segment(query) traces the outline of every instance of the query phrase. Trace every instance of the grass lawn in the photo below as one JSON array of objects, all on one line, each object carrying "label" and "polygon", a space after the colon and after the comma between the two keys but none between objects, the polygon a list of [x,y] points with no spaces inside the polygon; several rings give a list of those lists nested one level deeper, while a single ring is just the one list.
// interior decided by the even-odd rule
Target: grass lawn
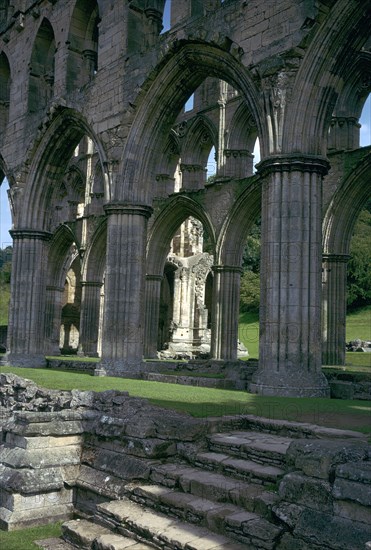
[{"label": "grass lawn", "polygon": [[136,396],[149,399],[152,403],[170,409],[187,412],[196,417],[219,416],[231,414],[251,414],[265,417],[308,422],[326,426],[357,430],[366,433],[371,433],[371,401],[318,399],[312,398],[290,398],[268,397],[259,396],[240,391],[223,390],[128,379],[108,377],[97,377],[84,373],[76,373],[66,372],[49,369],[30,369],[1,367],[0,372],[12,372],[20,376],[34,380],[38,385],[53,389],[74,389],[100,391],[114,389],[129,392],[131,396]]},{"label": "grass lawn", "polygon": [[41,540],[54,537],[59,537],[61,534],[61,522],[48,525],[24,529],[17,531],[6,532],[0,530],[0,550],[30,550],[39,549],[39,547],[32,542],[36,540]]},{"label": "grass lawn", "polygon": [[[239,315],[239,338],[245,345],[249,352],[249,357],[254,358],[258,358],[259,354],[259,313],[254,313],[246,312]],[[346,342],[356,339],[368,340],[371,341],[371,306],[367,306],[361,309],[356,310],[348,314],[346,320]],[[371,365],[371,353],[370,355],[370,367]],[[365,355],[360,353],[356,355]]]},{"label": "grass lawn", "polygon": [[346,338],[347,342],[352,340],[359,339],[371,341],[371,305],[361,309],[348,313],[346,320]]}]

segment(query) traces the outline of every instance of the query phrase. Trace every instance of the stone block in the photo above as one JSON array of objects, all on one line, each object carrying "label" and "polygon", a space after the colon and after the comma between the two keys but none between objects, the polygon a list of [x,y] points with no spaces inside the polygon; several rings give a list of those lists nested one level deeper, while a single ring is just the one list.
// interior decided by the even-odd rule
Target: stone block
[{"label": "stone block", "polygon": [[330,483],[321,479],[305,476],[299,473],[289,473],[284,477],[279,486],[279,495],[282,500],[315,509],[323,510],[324,512],[331,513],[333,508],[332,502],[333,502],[331,487]]},{"label": "stone block", "polygon": [[309,440],[303,441],[301,440],[292,442],[287,453],[288,463],[297,469],[301,469],[306,475],[324,479],[328,479],[334,475],[336,466],[348,462],[357,462],[368,458],[369,447],[366,441],[324,440]]},{"label": "stone block", "polygon": [[302,513],[296,526],[295,526],[293,534],[309,543],[319,545],[320,548],[329,548],[337,550],[358,550],[363,549],[367,541],[371,540],[371,524],[366,524],[327,514],[319,510],[306,509]]}]

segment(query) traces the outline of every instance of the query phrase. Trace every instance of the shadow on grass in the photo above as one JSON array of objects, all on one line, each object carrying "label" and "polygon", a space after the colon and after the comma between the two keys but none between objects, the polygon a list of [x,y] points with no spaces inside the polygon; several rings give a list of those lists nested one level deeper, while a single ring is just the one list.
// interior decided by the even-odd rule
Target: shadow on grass
[{"label": "shadow on grass", "polygon": [[189,413],[196,417],[249,414],[268,418],[311,423],[341,429],[349,429],[371,433],[371,401],[347,400],[339,400],[320,398],[292,398],[260,396],[241,391],[225,390],[122,378],[104,377],[95,377],[90,374],[48,369],[32,369],[1,367],[0,372],[10,372],[32,380],[37,384],[50,389],[68,390],[77,389],[98,392],[108,390],[128,391],[131,396],[148,399],[152,403],[165,408]]}]

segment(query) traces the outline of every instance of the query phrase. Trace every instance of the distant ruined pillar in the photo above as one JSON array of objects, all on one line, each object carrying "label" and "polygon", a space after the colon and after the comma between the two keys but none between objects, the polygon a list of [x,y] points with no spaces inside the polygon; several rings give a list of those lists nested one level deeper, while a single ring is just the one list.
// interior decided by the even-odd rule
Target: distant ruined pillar
[{"label": "distant ruined pillar", "polygon": [[346,325],[346,292],[347,266],[350,256],[346,254],[323,254],[322,291],[322,338],[323,342],[322,357],[322,361],[323,365],[345,365]]},{"label": "distant ruined pillar", "polygon": [[8,338],[7,346],[8,350],[3,363],[13,366],[26,367],[41,367],[45,365],[45,335],[44,331],[45,321],[46,291],[46,271],[50,233],[42,231],[29,229],[20,229],[10,231],[13,241],[13,249],[11,287],[11,299],[9,311]]},{"label": "distant ruined pillar", "polygon": [[102,358],[97,374],[106,374],[116,376],[121,376],[140,372],[143,354],[144,318],[144,296],[147,220],[153,210],[148,206],[142,205],[113,202],[104,206],[108,218],[107,231],[107,252],[105,286],[104,317],[102,335]]},{"label": "distant ruined pillar", "polygon": [[45,351],[47,355],[60,355],[60,339],[61,317],[64,288],[55,286],[47,286],[46,289],[45,323],[45,344],[46,348]]},{"label": "distant ruined pillar", "polygon": [[264,178],[262,190],[262,237],[261,278],[260,334],[259,368],[253,379],[251,391],[264,395],[307,397],[329,395],[328,383],[321,370],[321,263],[322,259],[321,226],[321,188],[322,178],[329,168],[326,159],[308,155],[293,154],[276,156],[261,162],[259,170]]},{"label": "distant ruined pillar", "polygon": [[233,361],[237,360],[238,323],[239,313],[240,287],[240,280],[242,272],[241,268],[236,266],[220,265],[211,267],[214,273],[212,319],[211,342],[211,358],[219,360],[229,360]]},{"label": "distant ruined pillar", "polygon": [[98,355],[98,337],[99,329],[100,307],[100,302],[102,282],[96,281],[81,281],[82,290],[79,340],[78,355],[82,356],[97,357]]},{"label": "distant ruined pillar", "polygon": [[144,358],[157,358],[157,351],[158,330],[160,309],[161,291],[161,284],[163,279],[163,275],[146,275],[145,302],[145,319],[144,342]]}]

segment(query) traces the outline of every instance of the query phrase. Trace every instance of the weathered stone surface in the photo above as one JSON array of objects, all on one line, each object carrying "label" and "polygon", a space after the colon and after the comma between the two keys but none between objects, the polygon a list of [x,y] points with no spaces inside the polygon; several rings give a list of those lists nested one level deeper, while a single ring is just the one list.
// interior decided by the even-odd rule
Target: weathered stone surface
[{"label": "weathered stone surface", "polygon": [[283,479],[279,486],[279,495],[282,500],[318,510],[319,509],[327,513],[331,513],[333,508],[333,503],[332,488],[329,482],[321,479],[305,476],[299,473],[288,473]]},{"label": "weathered stone surface", "polygon": [[294,534],[311,543],[317,544],[325,548],[329,547],[338,550],[358,550],[363,548],[366,543],[371,537],[371,524],[366,525],[360,522],[350,521],[346,519],[332,516],[318,511],[306,509],[300,517],[298,522],[294,530]]},{"label": "weathered stone surface", "polygon": [[96,538],[93,544],[93,550],[149,550],[153,547],[119,535],[111,534],[107,534],[105,535],[101,535]]},{"label": "weathered stone surface", "polygon": [[327,479],[334,474],[336,465],[348,462],[356,462],[367,459],[369,451],[369,447],[366,441],[344,441],[335,440],[331,441],[296,441],[291,444],[287,454],[288,460],[295,468],[300,469],[307,475]]},{"label": "weathered stone surface", "polygon": [[51,538],[49,539],[39,540],[35,540],[34,543],[35,545],[44,550],[73,550],[75,547],[63,540],[59,538]]},{"label": "weathered stone surface", "polygon": [[110,530],[99,525],[85,520],[75,520],[64,523],[62,526],[63,537],[68,541],[80,548],[90,549],[95,539],[99,536],[104,534],[106,535],[110,535]]},{"label": "weathered stone surface", "polygon": [[0,488],[3,490],[7,490],[12,492],[25,494],[32,493],[39,491],[45,492],[59,489],[63,487],[65,477],[62,472],[62,469],[58,467],[31,469],[23,467],[17,471],[14,467],[8,467],[1,465],[0,468]]}]

